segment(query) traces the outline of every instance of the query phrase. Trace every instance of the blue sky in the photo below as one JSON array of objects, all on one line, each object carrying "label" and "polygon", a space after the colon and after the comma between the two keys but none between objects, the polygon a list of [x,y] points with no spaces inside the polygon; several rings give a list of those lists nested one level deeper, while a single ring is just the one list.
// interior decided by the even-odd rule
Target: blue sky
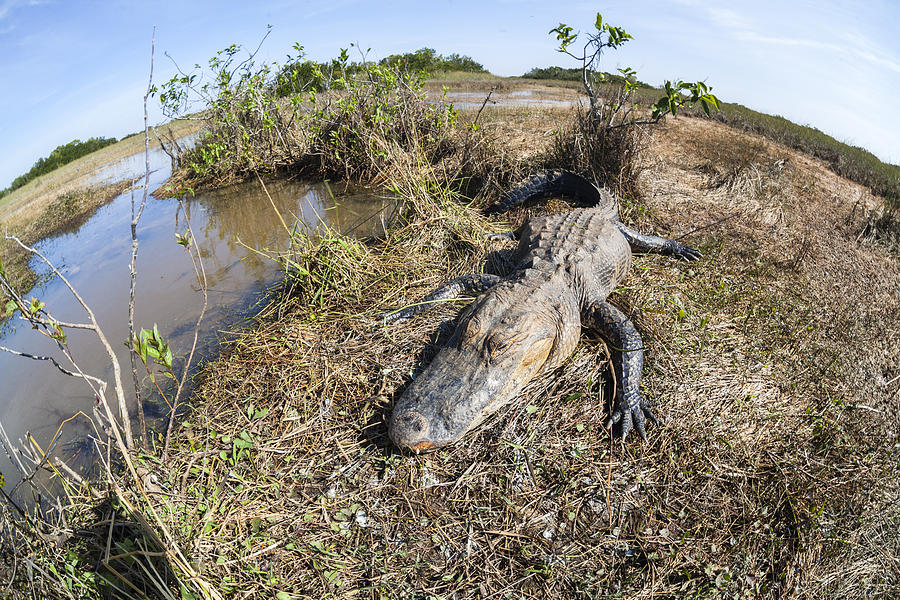
[{"label": "blue sky", "polygon": [[[498,75],[520,75],[532,67],[568,64],[547,32],[561,21],[586,31],[599,10],[607,21],[624,28],[636,38],[619,50],[605,56],[603,69],[632,66],[641,80],[657,85],[665,79],[706,80],[721,98],[816,127],[844,141],[867,148],[888,162],[900,163],[900,122],[893,113],[900,97],[900,3],[893,0],[847,1],[712,2],[697,0],[641,0],[590,2],[507,0],[358,1],[352,0],[169,2],[46,0],[0,0],[0,189],[58,145],[95,136],[121,136],[142,129],[142,96],[147,83],[151,30],[157,26],[155,81],[162,82],[175,72],[166,52],[183,67],[205,62],[217,50],[234,43],[255,48],[270,24],[274,27],[259,56],[281,61],[296,41],[304,45],[311,59],[328,59],[352,42],[370,50],[370,59],[429,46],[444,54],[455,52],[470,55]],[[163,119],[154,104],[151,121]]]}]

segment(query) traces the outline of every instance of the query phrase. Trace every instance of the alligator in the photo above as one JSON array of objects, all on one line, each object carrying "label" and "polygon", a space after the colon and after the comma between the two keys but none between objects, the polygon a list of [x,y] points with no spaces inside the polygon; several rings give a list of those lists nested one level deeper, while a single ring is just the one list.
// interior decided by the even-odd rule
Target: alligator
[{"label": "alligator", "polygon": [[481,294],[462,313],[452,337],[397,400],[389,423],[389,436],[397,447],[418,452],[435,449],[455,442],[485,418],[513,399],[531,379],[563,364],[576,348],[582,327],[594,330],[610,344],[616,385],[611,413],[605,423],[607,429],[619,423],[623,441],[633,428],[646,441],[645,421],[659,422],[639,389],[643,358],[641,335],[625,314],[606,299],[628,273],[633,253],[655,252],[688,261],[698,260],[702,253],[680,242],[637,232],[619,222],[618,202],[611,192],[567,170],[535,174],[506,193],[490,212],[499,212],[544,196],[568,197],[588,206],[562,213],[528,219],[510,239],[518,238],[518,247],[513,258],[514,269],[506,278],[491,274],[470,274],[453,280],[425,296],[421,302],[383,315],[386,322],[405,320],[439,302],[474,293]]}]

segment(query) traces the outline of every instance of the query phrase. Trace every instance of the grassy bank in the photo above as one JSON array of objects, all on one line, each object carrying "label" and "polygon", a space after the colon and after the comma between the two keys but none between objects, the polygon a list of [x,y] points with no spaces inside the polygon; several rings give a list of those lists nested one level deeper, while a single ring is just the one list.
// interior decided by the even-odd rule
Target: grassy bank
[{"label": "grassy bank", "polygon": [[567,209],[559,199],[489,219],[481,211],[523,174],[555,164],[575,113],[557,108],[486,109],[475,129],[475,115],[425,103],[417,90],[384,76],[345,95],[323,98],[302,120],[283,105],[267,105],[273,125],[256,127],[256,107],[232,120],[259,134],[248,139],[220,126],[182,163],[181,185],[211,185],[268,171],[359,179],[396,193],[406,207],[383,240],[362,242],[327,231],[316,237],[297,236],[292,252],[282,255],[286,280],[251,328],[237,337],[222,359],[206,367],[167,457],[156,448],[138,456],[139,479],[102,482],[103,502],[81,495],[57,526],[27,538],[27,548],[3,555],[8,572],[28,558],[47,574],[44,580],[15,571],[22,588],[41,596],[69,588],[87,596],[307,598],[567,598],[642,597],[891,598],[900,590],[900,468],[896,459],[900,334],[894,308],[900,301],[900,260],[880,245],[860,238],[867,216],[882,200],[788,148],[705,119],[677,119],[656,130],[630,176],[639,193],[622,201],[622,219],[637,229],[682,240],[705,252],[699,264],[676,263],[659,256],[638,257],[630,276],[611,298],[643,331],[646,356],[643,388],[663,419],[646,444],[614,441],[603,427],[612,390],[607,345],[586,337],[566,364],[543,376],[459,443],[429,455],[401,455],[389,445],[385,424],[393,403],[448,337],[463,301],[443,305],[404,324],[383,325],[382,312],[411,303],[453,276],[474,272],[508,273],[512,245],[486,239],[485,232],[512,230],[531,214]]},{"label": "grassy bank", "polygon": [[[883,162],[867,150],[841,142],[815,128],[794,123],[783,117],[765,114],[735,103],[722,102],[719,110],[707,117],[699,107],[685,110],[685,114],[701,118],[711,118],[740,130],[756,134],[824,161],[835,173],[871,189],[874,194],[882,196],[890,207],[900,207],[900,166]],[[650,106],[659,99],[660,91],[647,87],[642,87],[635,90],[634,101],[644,106]],[[613,94],[616,87],[607,85],[605,94]]]},{"label": "grassy bank", "polygon": [[[602,427],[611,386],[605,345],[584,342],[566,365],[531,384],[521,397],[460,443],[432,455],[404,456],[391,449],[384,426],[393,402],[451,332],[458,306],[445,306],[405,324],[383,327],[378,317],[386,309],[412,302],[453,276],[476,270],[505,274],[510,246],[486,240],[483,233],[519,224],[529,211],[519,211],[493,223],[464,204],[423,161],[399,164],[385,183],[415,206],[384,241],[372,246],[330,234],[303,242],[287,260],[291,274],[282,295],[236,343],[227,357],[207,368],[172,462],[155,468],[171,495],[165,505],[205,572],[226,595],[305,597],[630,597],[889,597],[900,588],[900,577],[887,566],[898,556],[897,465],[891,449],[896,422],[897,327],[890,315],[900,277],[897,258],[857,242],[858,222],[845,220],[862,189],[802,162],[802,156],[705,121],[683,120],[659,133],[652,152],[659,159],[641,175],[645,200],[624,207],[630,225],[687,240],[707,254],[698,265],[673,264],[662,257],[642,257],[614,300],[639,323],[647,346],[645,388],[665,416],[647,444],[613,442]],[[530,110],[514,127],[556,118]],[[859,385],[873,369],[885,375],[875,388]],[[875,271],[881,276],[874,290],[858,281]],[[822,272],[839,273],[823,282]]]},{"label": "grassy bank", "polygon": [[[25,225],[37,218],[50,202],[61,196],[76,193],[92,186],[92,179],[101,168],[122,159],[144,151],[144,137],[141,133],[127,136],[116,143],[82,157],[35,179],[8,194],[0,199],[0,222],[19,225]],[[166,137],[181,137],[195,133],[201,128],[201,122],[194,120],[177,120],[158,128],[158,133]],[[151,131],[151,147],[158,147],[159,141],[155,133]]]}]

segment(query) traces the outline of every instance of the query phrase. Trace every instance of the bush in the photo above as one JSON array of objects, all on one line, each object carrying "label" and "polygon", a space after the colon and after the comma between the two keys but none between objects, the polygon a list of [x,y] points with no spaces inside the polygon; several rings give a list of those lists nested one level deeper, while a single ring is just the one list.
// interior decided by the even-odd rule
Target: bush
[{"label": "bush", "polygon": [[446,57],[437,53],[433,48],[422,48],[414,52],[390,55],[378,62],[380,66],[389,67],[414,73],[422,73],[431,74],[441,71],[459,71],[477,73],[487,73],[486,69],[472,58],[454,53]]},{"label": "bush", "polygon": [[638,196],[637,177],[639,171],[637,158],[645,143],[641,125],[653,125],[669,114],[675,115],[681,108],[700,104],[707,115],[720,104],[704,82],[666,81],[658,94],[649,116],[631,100],[638,91],[645,91],[648,86],[639,82],[634,71],[627,67],[618,69],[620,74],[615,80],[598,69],[604,49],[615,49],[634,38],[623,29],[604,22],[601,15],[597,12],[593,32],[585,33],[586,41],[580,55],[570,50],[579,38],[571,26],[561,23],[550,31],[559,41],[558,51],[579,61],[582,65],[579,71],[590,105],[585,109],[577,109],[573,125],[558,132],[546,160],[550,166],[572,169],[614,189],[621,196]]},{"label": "bush", "polygon": [[[549,168],[558,168],[572,170],[614,190],[619,196],[635,198],[640,196],[637,181],[640,170],[638,158],[648,139],[639,128],[627,127],[608,127],[603,117],[599,119],[589,108],[579,107],[570,123],[556,132],[550,147],[542,161]],[[600,110],[608,110],[608,104],[604,104]]]},{"label": "bush", "polygon": [[[484,152],[489,152],[482,129],[457,126],[458,111],[448,104],[427,102],[423,93],[424,73],[388,64],[350,63],[345,50],[323,70],[320,64],[303,60],[302,47],[296,44],[299,56],[280,68],[267,65],[255,66],[251,56],[240,62],[238,45],[226,48],[209,61],[210,71],[202,76],[210,83],[200,86],[201,73],[179,76],[163,86],[159,96],[168,114],[176,115],[198,100],[205,104],[206,129],[199,144],[179,157],[180,169],[172,185],[213,186],[246,178],[258,172],[283,171],[315,178],[350,178],[364,182],[390,180],[389,169],[409,161],[441,166],[443,180],[459,191],[474,195],[484,186],[510,175],[485,168]],[[285,83],[286,74],[297,74]]]}]

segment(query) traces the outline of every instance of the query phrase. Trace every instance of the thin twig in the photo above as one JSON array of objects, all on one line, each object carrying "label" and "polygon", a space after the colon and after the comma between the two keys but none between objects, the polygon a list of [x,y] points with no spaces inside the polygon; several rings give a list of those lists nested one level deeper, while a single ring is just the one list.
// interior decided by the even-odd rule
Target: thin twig
[{"label": "thin twig", "polygon": [[[172,404],[167,427],[162,458],[164,463],[167,459],[173,425],[180,397],[184,389],[190,371],[198,341],[200,327],[205,315],[208,305],[208,284],[205,269],[199,249],[196,245],[196,239],[190,223],[188,212],[184,206],[183,200],[179,199],[184,214],[188,232],[190,236],[190,242],[186,249],[189,255],[203,295],[203,305],[195,326],[191,349],[188,355]],[[191,249],[192,245],[196,250],[196,260]]]},{"label": "thin twig", "polygon": [[33,355],[28,353],[17,351],[7,347],[0,345],[0,350],[21,357],[39,361],[50,361],[59,371],[68,376],[82,378],[93,381],[97,383],[105,388],[106,383],[98,378],[82,373],[76,373],[65,368],[54,358],[50,356]]},{"label": "thin twig", "polygon": [[478,111],[472,125],[474,126],[477,125],[479,119],[482,113],[492,94],[496,89],[497,85],[491,87],[491,89],[487,95],[481,106]]},{"label": "thin twig", "polygon": [[[143,98],[144,122],[144,145],[145,167],[144,182],[141,203],[135,211],[134,193],[131,194],[131,228],[132,250],[130,269],[129,312],[128,320],[129,332],[129,345],[135,336],[134,322],[136,283],[137,270],[136,265],[139,242],[137,236],[137,227],[147,203],[149,185],[150,169],[149,138],[148,99],[152,91],[153,72],[155,48],[155,26],[151,38],[151,48],[150,71],[147,89]],[[145,450],[148,446],[147,431],[142,399],[141,388],[136,361],[136,353],[132,350],[129,355],[133,378],[140,439],[141,445]]]}]

